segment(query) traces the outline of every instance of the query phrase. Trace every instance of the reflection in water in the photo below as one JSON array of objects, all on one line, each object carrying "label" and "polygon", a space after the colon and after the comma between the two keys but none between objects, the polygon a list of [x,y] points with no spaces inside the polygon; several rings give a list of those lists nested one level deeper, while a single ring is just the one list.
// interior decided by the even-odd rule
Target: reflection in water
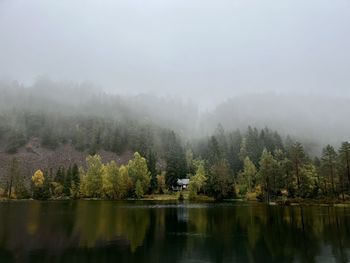
[{"label": "reflection in water", "polygon": [[70,202],[22,202],[0,203],[0,262],[151,262],[349,262],[350,243],[350,208],[319,207],[273,207],[260,204],[231,203],[221,204],[191,204],[135,202],[82,201]]}]

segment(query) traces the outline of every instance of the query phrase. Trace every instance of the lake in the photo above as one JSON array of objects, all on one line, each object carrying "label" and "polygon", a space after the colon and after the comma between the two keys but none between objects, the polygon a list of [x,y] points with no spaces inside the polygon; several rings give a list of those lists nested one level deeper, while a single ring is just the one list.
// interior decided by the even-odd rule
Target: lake
[{"label": "lake", "polygon": [[267,206],[259,203],[234,202],[215,204],[139,201],[120,202],[110,201],[54,201],[50,202],[28,201],[0,203],[0,262],[152,262],[323,262],[350,262],[350,209],[318,206],[292,207]]}]

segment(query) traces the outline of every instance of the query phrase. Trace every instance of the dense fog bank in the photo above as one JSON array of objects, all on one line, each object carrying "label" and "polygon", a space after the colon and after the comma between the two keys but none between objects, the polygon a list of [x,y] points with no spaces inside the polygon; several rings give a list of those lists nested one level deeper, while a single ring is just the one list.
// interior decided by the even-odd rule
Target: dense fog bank
[{"label": "dense fog bank", "polygon": [[81,83],[55,82],[43,77],[37,80],[33,85],[28,87],[15,82],[0,82],[0,110],[2,114],[11,110],[33,111],[38,112],[96,117],[115,120],[135,120],[147,124],[152,124],[173,130],[186,139],[191,139],[205,137],[213,133],[219,124],[223,126],[225,130],[246,130],[248,126],[260,128],[268,127],[278,131],[283,136],[289,135],[309,145],[315,153],[320,153],[320,145],[329,143],[338,146],[340,142],[347,140],[350,133],[350,126],[346,120],[350,113],[349,98],[325,97],[325,96],[266,93],[237,96],[229,99],[219,104],[212,110],[201,110],[194,98],[185,101],[180,98],[161,96],[150,94],[126,95],[110,94],[88,83]]}]

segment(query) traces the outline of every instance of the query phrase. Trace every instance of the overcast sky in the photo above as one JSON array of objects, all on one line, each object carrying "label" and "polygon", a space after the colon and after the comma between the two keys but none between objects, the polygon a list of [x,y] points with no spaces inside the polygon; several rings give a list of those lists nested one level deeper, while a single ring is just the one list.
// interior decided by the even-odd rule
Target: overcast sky
[{"label": "overcast sky", "polygon": [[286,92],[322,93],[350,96],[350,0],[344,0],[124,0],[0,0],[0,78],[15,79],[29,84],[39,75],[46,75],[55,79],[73,81],[89,81],[111,90],[123,93],[153,92],[160,94],[178,94],[193,98],[203,105],[209,105],[241,93]]}]

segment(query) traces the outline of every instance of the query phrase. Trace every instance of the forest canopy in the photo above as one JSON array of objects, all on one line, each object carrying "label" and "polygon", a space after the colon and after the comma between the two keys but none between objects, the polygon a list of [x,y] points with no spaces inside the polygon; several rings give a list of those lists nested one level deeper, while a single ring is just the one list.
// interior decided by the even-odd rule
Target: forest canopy
[{"label": "forest canopy", "polygon": [[[7,156],[6,171],[1,174],[1,186],[5,195],[9,197],[30,196],[37,198],[64,196],[72,198],[89,197],[116,199],[131,197],[141,197],[145,194],[156,193],[163,193],[172,189],[178,179],[190,178],[189,189],[192,197],[203,194],[219,199],[242,197],[264,200],[270,200],[287,198],[315,198],[326,197],[346,199],[350,191],[350,150],[349,143],[345,141],[334,146],[327,144],[323,145],[319,154],[315,154],[313,142],[305,141],[305,138],[292,137],[267,127],[263,128],[248,126],[243,129],[226,129],[219,122],[213,131],[200,136],[190,132],[192,124],[193,130],[198,129],[198,112],[195,106],[153,98],[148,96],[128,99],[115,95],[100,94],[86,84],[72,85],[53,82],[42,78],[31,88],[23,87],[17,83],[2,83],[0,87],[2,92],[0,112],[0,151]],[[64,145],[71,145],[77,151],[86,155],[87,161],[81,168],[73,162],[59,168],[46,166],[43,171],[38,169],[35,174],[19,169],[21,163],[18,159],[21,150],[29,151],[28,144],[34,139],[38,140],[41,147],[54,151]],[[122,164],[110,161],[104,163],[99,155],[101,151],[111,152],[118,156],[128,151],[135,152],[134,160],[137,168],[133,168],[133,161]]]}]

